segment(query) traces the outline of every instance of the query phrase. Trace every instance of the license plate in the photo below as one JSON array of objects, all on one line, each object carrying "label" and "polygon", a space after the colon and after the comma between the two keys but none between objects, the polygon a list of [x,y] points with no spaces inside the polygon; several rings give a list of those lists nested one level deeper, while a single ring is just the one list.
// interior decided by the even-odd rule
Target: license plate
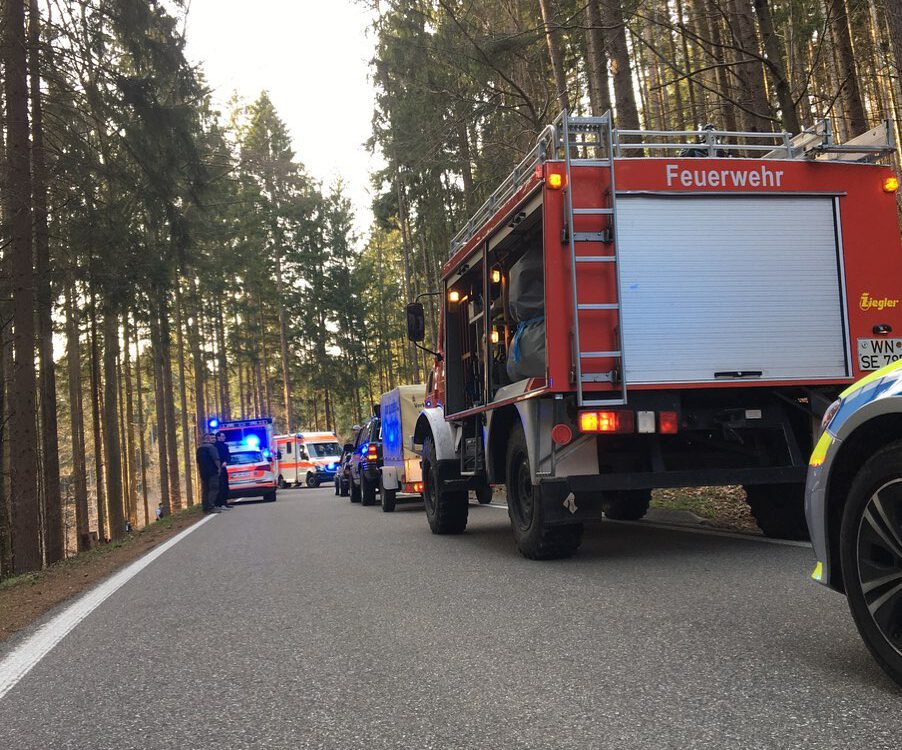
[{"label": "license plate", "polygon": [[237,479],[251,476],[252,472],[247,471],[249,472],[237,472],[231,476]]},{"label": "license plate", "polygon": [[858,364],[860,371],[875,370],[902,359],[902,339],[868,338],[870,339],[858,339],[857,344]]}]

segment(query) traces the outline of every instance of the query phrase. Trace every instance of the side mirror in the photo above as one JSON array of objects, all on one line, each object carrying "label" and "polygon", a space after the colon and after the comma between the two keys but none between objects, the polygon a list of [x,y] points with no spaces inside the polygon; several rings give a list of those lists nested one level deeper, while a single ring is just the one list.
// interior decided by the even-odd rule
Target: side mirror
[{"label": "side mirror", "polygon": [[422,342],[425,337],[425,314],[423,304],[418,302],[414,302],[406,305],[407,336],[410,341],[417,342]]}]

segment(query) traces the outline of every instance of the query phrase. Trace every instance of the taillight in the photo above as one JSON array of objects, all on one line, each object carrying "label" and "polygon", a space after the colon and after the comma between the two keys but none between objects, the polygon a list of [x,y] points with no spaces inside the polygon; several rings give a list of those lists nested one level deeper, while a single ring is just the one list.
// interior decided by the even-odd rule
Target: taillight
[{"label": "taillight", "polygon": [[659,413],[659,432],[663,434],[677,434],[679,430],[678,414],[674,411],[663,411]]},{"label": "taillight", "polygon": [[635,431],[635,416],[632,411],[622,410],[618,411],[587,411],[579,413],[579,427],[581,432],[590,433],[631,433]]},{"label": "taillight", "polygon": [[253,473],[253,476],[257,478],[263,477],[266,472],[266,470],[261,468],[256,468]]},{"label": "taillight", "polygon": [[376,461],[378,457],[377,445],[373,443],[369,443],[367,451],[367,460]]}]

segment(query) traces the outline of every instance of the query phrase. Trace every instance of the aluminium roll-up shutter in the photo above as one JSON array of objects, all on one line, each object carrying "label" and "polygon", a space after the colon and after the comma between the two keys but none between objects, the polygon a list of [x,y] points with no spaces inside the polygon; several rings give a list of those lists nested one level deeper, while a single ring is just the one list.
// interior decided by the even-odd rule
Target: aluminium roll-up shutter
[{"label": "aluminium roll-up shutter", "polygon": [[839,266],[833,201],[831,197],[784,196],[672,196],[618,196],[616,208],[626,383],[699,383],[735,379],[729,373],[762,373],[753,380],[813,380],[848,376],[841,275]]}]

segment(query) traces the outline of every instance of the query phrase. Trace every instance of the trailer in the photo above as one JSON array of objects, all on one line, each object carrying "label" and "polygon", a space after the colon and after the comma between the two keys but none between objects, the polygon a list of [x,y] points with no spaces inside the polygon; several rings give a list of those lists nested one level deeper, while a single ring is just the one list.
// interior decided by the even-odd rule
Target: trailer
[{"label": "trailer", "polygon": [[[569,556],[579,547],[585,520],[642,518],[654,488],[742,484],[760,528],[769,536],[799,539],[807,535],[803,506],[806,463],[815,430],[827,406],[853,379],[902,355],[900,288],[902,262],[896,196],[899,181],[890,168],[872,163],[894,150],[889,122],[846,144],[835,143],[827,120],[799,135],[723,132],[613,130],[611,117],[572,117],[565,113],[543,131],[534,149],[457,234],[444,269],[439,334],[424,407],[414,428],[414,446],[422,455],[426,515],[433,533],[462,533],[467,525],[467,492],[504,484],[514,536],[522,554],[535,559]],[[423,304],[408,304],[408,336],[422,347],[426,329]]]},{"label": "trailer", "polygon": [[381,396],[380,405],[383,463],[380,472],[380,495],[383,512],[394,512],[399,493],[419,500],[422,496],[423,487],[420,453],[414,448],[413,437],[417,420],[425,404],[426,384],[399,386]]}]

